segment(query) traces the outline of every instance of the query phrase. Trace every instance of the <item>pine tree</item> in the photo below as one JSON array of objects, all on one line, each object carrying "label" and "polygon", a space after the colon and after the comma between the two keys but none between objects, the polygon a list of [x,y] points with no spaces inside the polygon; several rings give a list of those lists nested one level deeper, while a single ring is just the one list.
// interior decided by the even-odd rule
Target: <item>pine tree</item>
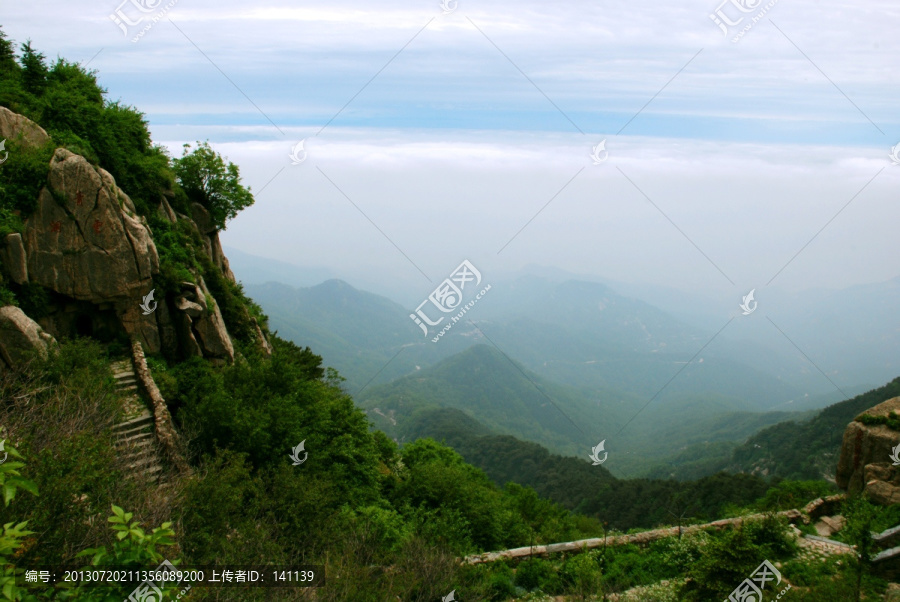
[{"label": "pine tree", "polygon": [[47,84],[48,68],[45,61],[45,55],[33,49],[29,39],[22,47],[21,64],[23,68],[23,84],[26,91],[39,96]]}]

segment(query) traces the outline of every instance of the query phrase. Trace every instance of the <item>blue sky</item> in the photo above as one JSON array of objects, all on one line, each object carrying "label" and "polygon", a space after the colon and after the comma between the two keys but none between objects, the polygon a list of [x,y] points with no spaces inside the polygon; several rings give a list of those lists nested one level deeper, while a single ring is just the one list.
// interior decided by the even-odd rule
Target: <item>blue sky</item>
[{"label": "blue sky", "polygon": [[[156,140],[179,155],[182,143],[206,139],[240,166],[246,182],[258,193],[257,204],[231,223],[223,236],[225,244],[256,254],[358,275],[384,274],[385,288],[430,291],[421,271],[433,280],[468,257],[487,273],[538,263],[625,281],[646,281],[706,293],[743,293],[766,282],[802,248],[773,285],[787,288],[834,287],[886,280],[900,274],[897,199],[900,170],[887,156],[900,139],[897,103],[900,74],[900,7],[892,2],[779,1],[735,44],[708,17],[718,9],[747,23],[757,12],[710,0],[563,3],[459,0],[454,11],[443,15],[438,2],[133,0],[0,2],[3,29],[18,42],[29,38],[47,54],[91,64],[111,96],[144,110]],[[125,36],[108,16],[116,10],[140,22]],[[597,166],[588,158],[592,147],[606,138],[609,160]],[[289,149],[305,138],[308,160],[291,166]],[[170,10],[135,44],[130,37],[169,4]]]}]

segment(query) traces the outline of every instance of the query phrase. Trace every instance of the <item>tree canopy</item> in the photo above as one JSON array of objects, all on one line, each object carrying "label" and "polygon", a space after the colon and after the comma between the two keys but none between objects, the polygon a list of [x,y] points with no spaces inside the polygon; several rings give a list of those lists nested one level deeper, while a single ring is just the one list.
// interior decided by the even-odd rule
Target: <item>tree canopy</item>
[{"label": "tree canopy", "polygon": [[183,157],[172,161],[177,181],[182,187],[190,200],[200,204],[208,210],[216,228],[220,230],[225,230],[227,221],[235,217],[241,211],[255,202],[249,189],[241,185],[239,169],[235,164],[228,162],[205,142],[197,142],[197,148],[191,150],[191,145],[185,144]]}]

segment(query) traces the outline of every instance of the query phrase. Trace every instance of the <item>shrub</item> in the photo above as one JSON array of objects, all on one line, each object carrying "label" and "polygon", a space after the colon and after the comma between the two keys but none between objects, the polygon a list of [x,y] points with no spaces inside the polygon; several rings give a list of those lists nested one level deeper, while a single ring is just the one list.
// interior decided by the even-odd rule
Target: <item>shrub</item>
[{"label": "shrub", "polygon": [[553,565],[550,561],[538,558],[531,558],[520,563],[517,568],[515,574],[515,584],[520,587],[530,590],[540,589],[546,592],[554,592],[558,590],[560,586],[560,580]]},{"label": "shrub", "polygon": [[757,509],[765,511],[779,511],[796,508],[801,508],[807,503],[818,498],[834,494],[834,487],[825,481],[802,481],[784,480],[777,483],[766,492],[765,496],[756,503]]},{"label": "shrub", "polygon": [[765,557],[763,550],[752,542],[747,532],[743,529],[730,530],[713,538],[703,547],[700,560],[687,570],[689,580],[682,588],[680,594],[685,601],[720,600],[726,598],[744,579],[748,578]]},{"label": "shrub", "polygon": [[597,552],[584,552],[573,556],[566,561],[562,571],[571,592],[576,595],[582,600],[588,600],[600,592],[603,584],[603,577],[598,560]]}]

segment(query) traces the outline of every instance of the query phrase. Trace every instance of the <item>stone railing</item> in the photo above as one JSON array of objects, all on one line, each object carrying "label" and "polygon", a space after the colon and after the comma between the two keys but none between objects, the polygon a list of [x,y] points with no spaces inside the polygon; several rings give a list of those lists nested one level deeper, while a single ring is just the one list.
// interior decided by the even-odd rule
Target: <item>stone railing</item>
[{"label": "stone railing", "polygon": [[135,339],[132,343],[132,357],[136,376],[142,387],[150,399],[152,406],[155,424],[155,431],[157,439],[164,449],[169,459],[179,472],[190,473],[190,468],[181,452],[178,442],[178,436],[174,428],[173,422],[165,401],[152,377],[140,342]]},{"label": "stone railing", "polygon": [[[568,542],[534,546],[472,555],[461,560],[466,564],[477,564],[509,559],[518,559],[536,556],[545,556],[553,553],[566,552],[578,552],[602,547],[631,544],[644,545],[656,540],[679,536],[679,530],[684,535],[707,529],[724,529],[746,521],[766,518],[765,513],[720,520],[698,525],[692,525],[685,527],[670,527],[631,534],[581,540]],[[804,520],[804,514],[795,509],[779,512],[776,516],[784,516],[792,523]]]}]

